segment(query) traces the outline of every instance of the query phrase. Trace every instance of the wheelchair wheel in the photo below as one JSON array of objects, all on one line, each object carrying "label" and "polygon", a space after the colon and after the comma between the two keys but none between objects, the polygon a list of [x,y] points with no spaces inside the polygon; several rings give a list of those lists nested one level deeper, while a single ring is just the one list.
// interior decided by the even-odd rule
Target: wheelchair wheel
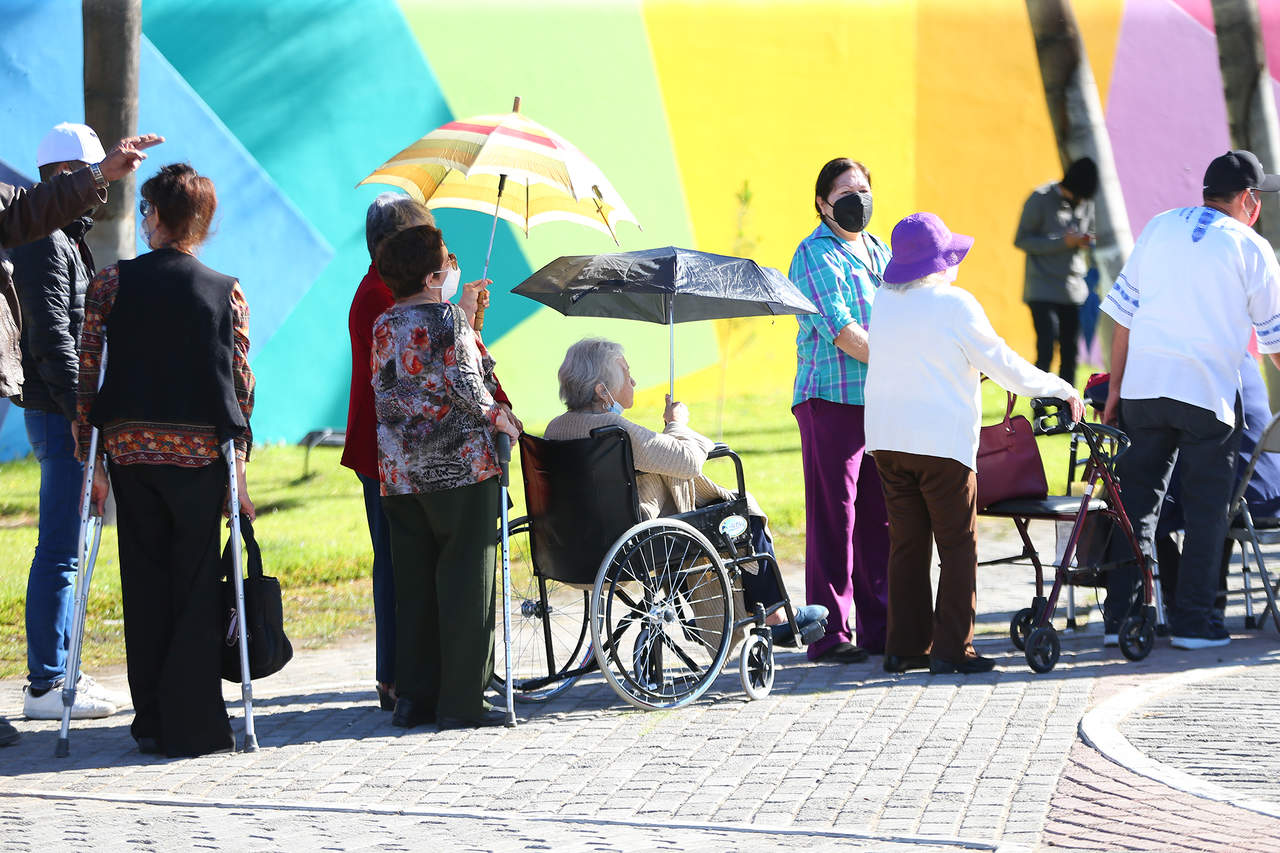
[{"label": "wheelchair wheel", "polygon": [[1060,640],[1055,629],[1051,626],[1047,625],[1034,629],[1026,640],[1025,657],[1032,670],[1038,673],[1050,672],[1055,667],[1060,655]]},{"label": "wheelchair wheel", "polygon": [[762,699],[769,694],[773,685],[775,675],[773,649],[770,639],[760,634],[752,633],[747,638],[743,645],[740,655],[740,679],[743,690],[751,700]]},{"label": "wheelchair wheel", "polygon": [[[588,623],[588,592],[571,588],[551,579],[540,579],[533,574],[527,518],[519,518],[509,524],[509,541],[511,584],[511,632],[513,695],[517,702],[544,702],[567,689],[580,677],[556,678],[546,683],[537,682],[579,668],[591,658]],[[502,596],[499,588],[495,593],[495,631],[494,672],[490,685],[500,693],[505,692],[505,650],[502,638]]]},{"label": "wheelchair wheel", "polygon": [[1009,631],[1011,640],[1016,649],[1020,651],[1025,650],[1027,639],[1031,632],[1031,627],[1034,616],[1033,608],[1023,608],[1015,613],[1010,622],[1010,627]]},{"label": "wheelchair wheel", "polygon": [[655,519],[632,527],[617,540],[601,564],[590,600],[591,642],[600,669],[614,691],[627,702],[641,709],[669,709],[691,702],[705,692],[723,668],[731,643],[733,623],[732,585],[717,553],[703,535],[686,523],[676,519]]},{"label": "wheelchair wheel", "polygon": [[1120,649],[1125,658],[1131,661],[1139,661],[1148,656],[1154,646],[1155,632],[1154,622],[1140,615],[1127,617],[1121,624],[1119,632],[1119,643]]}]

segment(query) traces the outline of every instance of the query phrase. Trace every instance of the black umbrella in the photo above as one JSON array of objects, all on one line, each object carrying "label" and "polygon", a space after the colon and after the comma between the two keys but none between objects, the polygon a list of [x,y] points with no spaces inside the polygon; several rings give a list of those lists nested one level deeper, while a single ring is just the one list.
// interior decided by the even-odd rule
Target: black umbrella
[{"label": "black umbrella", "polygon": [[668,324],[670,331],[670,387],[674,397],[674,323],[766,315],[817,314],[817,308],[780,271],[743,258],[706,253],[675,247],[664,247],[637,251],[558,258],[541,268],[512,291],[552,307],[566,316],[594,316]]}]

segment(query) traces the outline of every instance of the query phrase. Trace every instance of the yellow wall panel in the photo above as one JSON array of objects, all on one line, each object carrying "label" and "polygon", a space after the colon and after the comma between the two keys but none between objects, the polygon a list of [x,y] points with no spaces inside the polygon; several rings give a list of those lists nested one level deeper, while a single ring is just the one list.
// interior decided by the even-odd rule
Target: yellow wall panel
[{"label": "yellow wall panel", "polygon": [[[916,2],[685,2],[649,0],[643,8],[677,162],[699,250],[744,254],[785,271],[798,242],[816,226],[812,189],[820,166],[832,157],[849,156],[865,161],[872,170],[876,207],[870,231],[887,239],[893,223],[913,209],[916,169]],[[788,385],[793,381],[795,321],[782,317],[720,325],[721,341],[731,360],[730,388]],[[743,237],[739,237],[740,194],[746,181],[751,191]],[[737,357],[745,342],[751,356]]]},{"label": "yellow wall panel", "polygon": [[1021,301],[1024,255],[1011,244],[1024,200],[1035,186],[1062,177],[1044,96],[1033,39],[1023,2],[956,3],[951,0],[921,0],[918,31],[919,83],[916,135],[919,207],[940,214],[954,231],[975,236],[975,245],[962,266],[958,284],[976,294],[996,329],[1024,356],[1034,355],[1034,339],[1028,310]]},{"label": "yellow wall panel", "polygon": [[1125,5],[1124,0],[1074,0],[1073,7],[1102,103],[1105,110],[1110,90],[1111,77]]}]

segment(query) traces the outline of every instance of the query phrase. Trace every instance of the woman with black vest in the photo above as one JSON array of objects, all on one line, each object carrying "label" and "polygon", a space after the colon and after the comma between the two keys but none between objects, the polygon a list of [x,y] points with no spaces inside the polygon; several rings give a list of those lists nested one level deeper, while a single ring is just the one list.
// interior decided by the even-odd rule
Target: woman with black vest
[{"label": "woman with black vest", "polygon": [[[108,464],[96,466],[93,499],[100,505],[107,493],[106,469],[115,489],[128,678],[136,716],[130,728],[141,752],[190,756],[231,749],[234,742],[221,694],[220,518],[226,509],[227,467],[219,446],[230,438],[235,441],[241,512],[253,519],[254,511],[243,474],[251,443],[249,420],[253,405],[254,378],[247,362],[249,311],[237,280],[203,266],[193,255],[208,233],[217,202],[213,182],[185,164],[172,164],[142,184],[139,208],[143,237],[154,251],[103,269],[88,286],[81,343],[77,431],[82,454],[87,447],[91,423],[101,429],[100,447]],[[107,345],[107,369],[101,389],[97,390],[104,339]]]}]

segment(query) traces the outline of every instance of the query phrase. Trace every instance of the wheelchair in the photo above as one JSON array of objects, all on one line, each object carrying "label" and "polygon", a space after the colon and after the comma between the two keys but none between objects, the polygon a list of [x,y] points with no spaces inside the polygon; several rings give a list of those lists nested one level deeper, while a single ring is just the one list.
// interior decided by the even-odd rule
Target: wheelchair
[{"label": "wheelchair", "polygon": [[[522,434],[519,445],[528,515],[508,522],[512,595],[510,605],[512,688],[518,702],[542,702],[560,694],[596,668],[619,697],[640,709],[671,709],[697,700],[717,678],[738,639],[743,641],[738,675],[743,689],[752,700],[768,695],[775,678],[774,648],[766,617],[782,608],[795,631],[794,613],[774,557],[752,550],[743,470],[740,457],[725,445],[716,445],[708,459],[729,458],[736,469],[737,487],[733,499],[681,514],[648,520],[641,519],[630,439],[623,428],[610,426],[596,429],[586,440],[552,441]],[[760,603],[741,604],[745,614],[735,619],[735,582],[750,563],[775,572],[784,599],[767,607]],[[493,688],[504,692],[504,647],[496,644]],[[501,596],[496,599],[496,619],[502,624]]]}]

